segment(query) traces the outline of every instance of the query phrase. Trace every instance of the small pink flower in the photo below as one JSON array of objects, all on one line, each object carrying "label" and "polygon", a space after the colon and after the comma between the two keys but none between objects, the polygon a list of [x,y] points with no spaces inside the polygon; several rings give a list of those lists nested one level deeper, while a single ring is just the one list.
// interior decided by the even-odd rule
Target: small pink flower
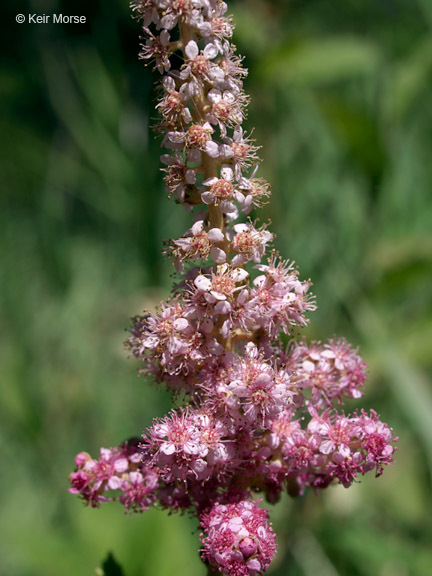
[{"label": "small pink flower", "polygon": [[141,47],[140,58],[145,59],[155,59],[156,67],[159,72],[169,71],[171,67],[171,63],[169,59],[172,54],[172,51],[170,47],[170,35],[167,30],[163,30],[159,36],[155,36],[147,27],[145,30],[148,36],[148,40]]},{"label": "small pink flower", "polygon": [[226,209],[226,206],[231,206],[228,204],[234,200],[240,203],[244,201],[244,196],[235,186],[233,182],[234,173],[231,167],[227,166],[223,166],[221,169],[221,178],[213,177],[208,179],[203,182],[203,185],[209,189],[206,191],[202,192],[201,197],[203,203],[208,204],[220,205],[222,210]]},{"label": "small pink flower", "polygon": [[237,253],[232,260],[232,266],[242,266],[247,262],[252,260],[256,263],[260,262],[264,255],[266,250],[267,244],[273,240],[273,235],[264,228],[256,229],[252,223],[242,223],[233,226],[234,235],[232,241],[233,251]]},{"label": "small pink flower", "polygon": [[218,264],[222,264],[226,262],[226,254],[224,250],[218,246],[225,241],[225,234],[218,228],[212,228],[205,231],[205,225],[203,220],[198,220],[184,236],[171,242],[171,247],[170,251],[175,257],[176,268],[183,271],[184,267],[183,261],[188,260],[195,260],[204,259],[209,256]]}]

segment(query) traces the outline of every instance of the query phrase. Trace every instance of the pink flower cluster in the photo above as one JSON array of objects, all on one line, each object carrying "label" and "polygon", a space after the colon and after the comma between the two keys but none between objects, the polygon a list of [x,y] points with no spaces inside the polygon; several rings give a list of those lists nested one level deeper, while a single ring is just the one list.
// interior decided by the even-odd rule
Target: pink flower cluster
[{"label": "pink flower cluster", "polygon": [[[259,163],[257,147],[242,127],[248,101],[242,87],[246,72],[230,41],[234,28],[222,0],[136,0],[131,7],[142,22],[146,40],[140,54],[162,74],[158,129],[162,135],[165,182],[169,195],[193,214],[194,222],[182,237],[168,241],[165,253],[171,257],[181,277],[172,294],[155,312],[134,317],[127,347],[142,364],[141,372],[166,385],[183,404],[145,428],[139,441],[126,443],[112,450],[102,449],[98,460],[82,452],[77,457],[70,490],[95,507],[108,500],[119,500],[127,510],[140,512],[155,504],[171,511],[192,511],[203,529],[201,558],[212,568],[231,576],[263,574],[276,553],[275,537],[265,511],[251,495],[259,490],[271,504],[277,501],[282,491],[300,495],[308,486],[316,490],[338,481],[348,488],[357,477],[375,469],[377,477],[392,460],[394,438],[391,430],[374,411],[346,415],[337,411],[346,398],[361,398],[366,366],[358,354],[344,339],[330,339],[325,344],[295,339],[316,304],[309,293],[310,281],[301,280],[293,264],[280,258],[271,247],[273,234],[248,215],[269,197],[269,183],[256,176]],[[285,334],[288,346],[282,344],[281,333]]]},{"label": "pink flower cluster", "polygon": [[304,342],[297,343],[292,348],[288,356],[287,363],[290,370],[296,374],[297,380],[297,385],[303,389],[310,389],[312,404],[319,409],[329,405],[336,399],[340,403],[346,398],[360,398],[362,394],[361,389],[365,379],[366,365],[359,356],[344,339],[330,340],[324,345],[313,341],[309,346]]},{"label": "pink flower cluster", "polygon": [[202,515],[201,524],[204,530],[202,537],[204,548],[202,554],[203,559],[208,561],[211,565],[228,574],[234,574],[240,576],[247,576],[264,572],[268,567],[276,552],[275,535],[268,520],[268,512],[260,508],[255,501],[243,500],[237,503],[217,504],[207,513]]},{"label": "pink flower cluster", "polygon": [[[93,507],[98,507],[100,503],[118,499],[128,511],[141,512],[148,509],[156,500],[156,491],[159,481],[158,473],[147,467],[142,467],[142,450],[133,444],[126,443],[118,448],[110,449],[100,449],[100,459],[92,459],[88,453],[79,453],[74,460],[78,470],[70,475],[71,494],[79,494]],[[111,494],[118,493],[118,497]],[[105,492],[110,496],[104,496]]]}]

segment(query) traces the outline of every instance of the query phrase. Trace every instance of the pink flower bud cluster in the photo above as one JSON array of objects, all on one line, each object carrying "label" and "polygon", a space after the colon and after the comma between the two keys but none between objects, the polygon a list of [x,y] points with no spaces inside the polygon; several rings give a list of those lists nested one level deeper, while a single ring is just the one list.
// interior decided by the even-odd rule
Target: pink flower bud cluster
[{"label": "pink flower bud cluster", "polygon": [[[231,576],[263,574],[276,552],[275,538],[266,512],[251,495],[260,490],[269,502],[275,503],[284,489],[294,496],[311,487],[316,490],[337,481],[348,488],[357,477],[375,469],[377,477],[392,460],[394,436],[374,411],[346,415],[337,411],[344,400],[361,398],[367,367],[358,354],[344,339],[330,339],[324,344],[295,339],[300,329],[308,323],[307,313],[316,309],[308,281],[299,280],[299,271],[272,250],[273,234],[249,214],[265,202],[271,190],[267,182],[258,176],[258,148],[242,126],[249,100],[242,87],[246,72],[230,41],[234,29],[222,0],[136,0],[131,7],[142,22],[146,39],[140,55],[163,74],[158,108],[161,118],[157,127],[162,136],[165,183],[170,196],[192,213],[194,222],[182,237],[168,241],[166,251],[182,276],[173,293],[157,310],[134,318],[127,347],[142,364],[141,372],[167,387],[184,403],[146,428],[139,442],[130,442],[112,450],[102,449],[98,460],[79,453],[69,489],[94,507],[107,500],[119,500],[127,510],[140,512],[155,504],[171,511],[192,511],[203,529],[201,558],[212,568]],[[281,332],[288,337],[289,345],[282,345]]]},{"label": "pink flower bud cluster", "polygon": [[202,557],[222,572],[243,576],[250,576],[264,572],[268,567],[276,552],[275,535],[268,520],[268,511],[260,508],[255,501],[243,500],[237,503],[217,504],[207,513],[202,515],[201,522],[204,532],[201,537],[204,545]]}]

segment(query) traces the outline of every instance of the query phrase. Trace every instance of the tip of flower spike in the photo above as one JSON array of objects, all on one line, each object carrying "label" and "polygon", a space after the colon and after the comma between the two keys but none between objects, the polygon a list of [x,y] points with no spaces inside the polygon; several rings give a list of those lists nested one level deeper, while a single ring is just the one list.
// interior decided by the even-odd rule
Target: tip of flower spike
[{"label": "tip of flower spike", "polygon": [[257,502],[241,500],[237,503],[217,504],[201,516],[201,524],[204,530],[200,537],[204,547],[201,553],[203,559],[216,569],[228,576],[254,576],[266,571],[276,553],[275,535],[271,525],[268,521],[268,512],[258,506]]}]

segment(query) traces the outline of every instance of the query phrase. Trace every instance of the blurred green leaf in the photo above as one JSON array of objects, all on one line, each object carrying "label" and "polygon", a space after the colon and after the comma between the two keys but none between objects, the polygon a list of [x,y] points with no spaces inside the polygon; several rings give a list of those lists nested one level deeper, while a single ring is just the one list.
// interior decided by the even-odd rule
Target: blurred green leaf
[{"label": "blurred green leaf", "polygon": [[297,42],[286,42],[267,52],[261,60],[258,72],[263,79],[271,84],[299,86],[318,86],[363,76],[376,72],[382,62],[381,50],[374,43],[359,38],[347,36],[305,40]]},{"label": "blurred green leaf", "polygon": [[382,274],[395,269],[406,266],[414,261],[424,261],[428,263],[432,262],[432,234],[425,234],[423,235],[416,235],[400,238],[384,239],[374,245],[374,250],[369,253],[366,265],[371,272]]},{"label": "blurred green leaf", "polygon": [[120,115],[122,111],[122,105],[121,98],[105,66],[96,50],[92,49],[87,48],[68,53],[69,58],[74,75],[88,101],[88,106],[92,113],[96,114],[104,123],[114,131],[118,131],[119,121]]},{"label": "blurred green leaf", "polygon": [[406,114],[414,107],[421,102],[421,98],[430,98],[429,92],[432,85],[432,38],[426,37],[419,42],[408,56],[393,65],[388,74],[386,81],[386,88],[383,92],[382,97],[382,103],[386,117],[388,120],[393,122]]},{"label": "blurred green leaf", "polygon": [[324,114],[341,143],[343,147],[352,158],[357,166],[369,177],[380,179],[386,167],[387,156],[377,121],[369,110],[340,97],[328,95],[320,98],[320,104],[323,110]]}]

